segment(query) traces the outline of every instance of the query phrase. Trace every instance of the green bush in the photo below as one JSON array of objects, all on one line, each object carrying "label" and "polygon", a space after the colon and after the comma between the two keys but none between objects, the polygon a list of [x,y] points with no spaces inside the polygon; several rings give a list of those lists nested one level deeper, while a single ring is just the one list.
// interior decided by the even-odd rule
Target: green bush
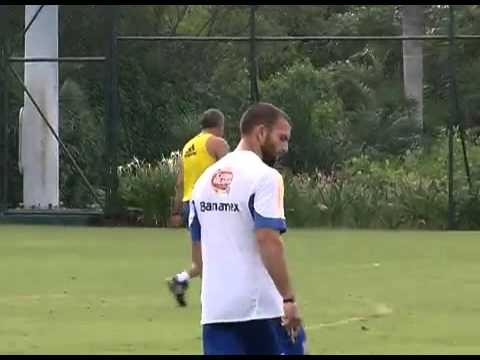
[{"label": "green bush", "polygon": [[[305,227],[324,227],[402,229],[416,229],[445,230],[448,222],[448,188],[446,138],[441,138],[427,151],[420,149],[410,152],[403,158],[396,158],[392,160],[374,161],[367,156],[354,158],[345,163],[343,169],[335,174],[327,176],[319,172],[310,175],[289,173],[285,175],[286,192],[285,203],[289,223],[294,226]],[[459,228],[465,230],[480,229],[480,177],[476,167],[472,166],[472,190],[466,180],[463,159],[460,146],[456,146],[454,183],[455,187],[456,220]],[[469,154],[473,165],[480,159],[480,147],[469,145]]]},{"label": "green bush", "polygon": [[480,230],[480,195],[478,191],[472,193],[464,191],[461,195],[456,208],[457,220],[457,224],[460,229],[467,230]]},{"label": "green bush", "polygon": [[[366,155],[354,158],[344,163],[341,170],[327,174],[320,171],[296,174],[287,170],[285,174],[285,205],[288,224],[297,227],[358,228],[363,229],[412,229],[445,230],[448,222],[448,197],[447,152],[446,139],[442,136],[427,149],[418,148],[402,157],[396,157],[390,160],[374,160]],[[141,208],[144,213],[144,223],[149,226],[166,226],[176,188],[178,153],[153,164],[136,160],[119,169],[120,179],[120,193],[127,206]],[[472,176],[473,188],[470,189],[466,180],[462,155],[460,146],[456,146],[455,163],[455,183],[456,218],[459,228],[466,230],[480,229],[480,177],[476,165],[480,159],[480,147],[472,145],[469,141],[469,156],[472,162]]]},{"label": "green bush", "polygon": [[167,225],[170,214],[171,207],[175,194],[175,185],[178,172],[178,165],[179,153],[173,153],[169,158],[165,158],[153,164],[140,161],[136,158],[130,163],[119,168],[120,191],[120,195],[127,206],[139,208],[143,210],[144,216],[144,225],[149,226],[159,226],[164,227]]}]

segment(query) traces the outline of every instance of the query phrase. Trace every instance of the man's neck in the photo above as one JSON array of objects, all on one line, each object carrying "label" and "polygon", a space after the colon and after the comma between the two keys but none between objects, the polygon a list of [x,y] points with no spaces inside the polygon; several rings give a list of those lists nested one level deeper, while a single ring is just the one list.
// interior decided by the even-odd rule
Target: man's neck
[{"label": "man's neck", "polygon": [[205,129],[201,131],[201,134],[206,134],[214,136],[217,136],[214,134],[214,130],[210,129]]},{"label": "man's neck", "polygon": [[262,153],[260,148],[258,145],[254,144],[246,139],[242,139],[236,149],[236,151],[247,151],[255,153],[255,154],[261,158],[262,158]]}]

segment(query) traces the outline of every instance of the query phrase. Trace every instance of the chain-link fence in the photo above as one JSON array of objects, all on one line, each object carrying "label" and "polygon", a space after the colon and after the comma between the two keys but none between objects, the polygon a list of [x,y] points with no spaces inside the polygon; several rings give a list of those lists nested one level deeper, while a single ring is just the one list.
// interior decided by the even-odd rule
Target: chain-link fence
[{"label": "chain-link fence", "polygon": [[[227,139],[232,147],[238,140],[238,119],[249,104],[259,100],[270,101],[285,109],[292,118],[294,133],[291,151],[284,165],[297,184],[302,183],[295,176],[313,178],[317,185],[326,179],[336,179],[336,197],[319,186],[292,189],[292,193],[320,194],[317,202],[310,205],[319,211],[315,218],[299,217],[301,205],[290,207],[298,216],[298,225],[369,226],[360,220],[352,223],[340,219],[357,217],[362,208],[392,205],[392,221],[407,224],[429,222],[428,205],[439,209],[444,228],[456,228],[465,212],[472,213],[477,173],[470,163],[476,163],[477,87],[475,80],[478,65],[477,6],[243,5],[204,5],[61,6],[60,17],[60,59],[43,59],[60,62],[61,94],[61,193],[64,207],[82,208],[97,204],[114,214],[130,204],[121,193],[127,190],[117,169],[140,164],[154,167],[162,157],[167,158],[198,130],[197,116],[208,108],[220,108],[227,116]],[[19,64],[33,60],[22,57],[22,48],[12,42],[14,30],[22,32],[21,7],[8,10],[10,30],[2,33],[2,82],[4,86],[2,128],[2,209],[15,208],[21,203],[22,185],[17,166],[18,112],[23,100],[22,70]],[[339,199],[340,190],[352,184],[337,179],[357,176],[361,172],[370,174],[352,192],[364,191],[366,195],[358,203],[359,211],[346,204],[342,213],[333,211],[334,206],[356,202],[354,194]],[[399,183],[385,188],[382,198],[376,198],[367,206],[365,197],[374,197],[375,182],[393,184],[395,176],[405,176],[405,181],[412,176],[411,187]],[[419,203],[390,195],[402,191],[418,198],[423,191],[425,195]],[[412,215],[410,208],[424,206],[423,213]],[[433,200],[428,193],[438,194]],[[18,77],[8,67],[16,69]]]}]

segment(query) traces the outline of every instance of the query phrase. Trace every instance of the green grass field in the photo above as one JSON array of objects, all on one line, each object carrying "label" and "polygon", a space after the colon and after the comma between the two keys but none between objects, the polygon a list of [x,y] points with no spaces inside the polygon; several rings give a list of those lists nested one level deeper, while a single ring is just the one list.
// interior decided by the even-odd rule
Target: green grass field
[{"label": "green grass field", "polygon": [[[185,267],[189,259],[189,245],[186,232],[139,229],[112,229],[0,226],[0,354],[201,354],[201,329],[199,323],[199,282],[195,282],[189,293],[190,306],[186,309],[177,309],[165,286],[164,278]],[[480,233],[357,232],[337,231],[291,231],[286,237],[289,259],[309,337],[309,345],[311,354],[479,354],[478,317],[480,310]]]}]

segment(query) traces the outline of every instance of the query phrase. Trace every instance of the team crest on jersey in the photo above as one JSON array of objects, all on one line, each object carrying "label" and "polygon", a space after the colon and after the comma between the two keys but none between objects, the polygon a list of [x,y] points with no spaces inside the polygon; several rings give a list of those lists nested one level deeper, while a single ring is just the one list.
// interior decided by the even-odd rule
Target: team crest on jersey
[{"label": "team crest on jersey", "polygon": [[227,194],[230,192],[230,188],[233,181],[233,172],[229,170],[220,170],[216,172],[212,178],[211,183],[213,187],[213,188],[216,193]]}]

